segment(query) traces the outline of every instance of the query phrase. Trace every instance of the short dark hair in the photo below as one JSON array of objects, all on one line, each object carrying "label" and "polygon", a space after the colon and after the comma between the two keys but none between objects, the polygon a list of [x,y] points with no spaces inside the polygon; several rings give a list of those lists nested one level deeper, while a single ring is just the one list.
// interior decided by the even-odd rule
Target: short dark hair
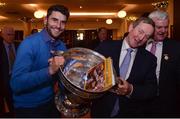
[{"label": "short dark hair", "polygon": [[31,34],[37,33],[38,31],[38,29],[32,29],[31,32]]},{"label": "short dark hair", "polygon": [[49,17],[52,13],[53,11],[57,11],[62,13],[62,14],[66,16],[67,20],[68,20],[70,14],[68,8],[62,5],[57,5],[59,4],[50,6],[48,10],[47,11],[47,17]]},{"label": "short dark hair", "polygon": [[141,17],[139,18],[135,21],[133,23],[133,28],[134,28],[142,22],[142,23],[146,23],[152,25],[154,28],[155,26],[155,24],[152,19],[151,19],[147,17]]},{"label": "short dark hair", "polygon": [[105,27],[101,27],[97,29],[98,34],[101,30],[105,29],[106,30],[108,29]]}]

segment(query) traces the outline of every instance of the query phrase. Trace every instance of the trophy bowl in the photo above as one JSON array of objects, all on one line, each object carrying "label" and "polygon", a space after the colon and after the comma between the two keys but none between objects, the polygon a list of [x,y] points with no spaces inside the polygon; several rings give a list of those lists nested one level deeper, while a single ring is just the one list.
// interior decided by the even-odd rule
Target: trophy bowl
[{"label": "trophy bowl", "polygon": [[106,58],[102,55],[92,50],[85,48],[75,47],[77,48],[72,48],[68,50],[65,52],[57,51],[53,53],[56,55],[61,55],[65,58],[65,62],[63,66],[61,66],[59,72],[58,71],[59,79],[60,91],[56,94],[55,101],[58,110],[66,117],[80,117],[84,115],[89,112],[90,108],[90,104],[91,100],[95,99],[101,96],[113,86],[115,85],[115,77],[114,72],[112,67],[112,63],[110,58],[108,59]]}]

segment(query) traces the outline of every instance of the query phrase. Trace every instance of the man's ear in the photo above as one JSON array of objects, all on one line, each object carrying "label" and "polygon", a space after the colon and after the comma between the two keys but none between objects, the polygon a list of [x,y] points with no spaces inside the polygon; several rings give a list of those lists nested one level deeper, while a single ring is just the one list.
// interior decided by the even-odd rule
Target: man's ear
[{"label": "man's ear", "polygon": [[131,23],[128,28],[129,33],[133,28],[133,23]]},{"label": "man's ear", "polygon": [[46,26],[47,22],[47,17],[44,17],[44,26]]}]

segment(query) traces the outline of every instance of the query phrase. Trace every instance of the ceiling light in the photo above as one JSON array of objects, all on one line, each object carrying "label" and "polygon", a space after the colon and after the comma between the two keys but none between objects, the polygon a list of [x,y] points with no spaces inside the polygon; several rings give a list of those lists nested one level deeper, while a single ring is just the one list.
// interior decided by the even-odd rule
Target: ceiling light
[{"label": "ceiling light", "polygon": [[127,14],[126,11],[122,10],[118,12],[118,17],[120,18],[124,18],[126,15]]},{"label": "ceiling light", "polygon": [[34,14],[35,18],[43,18],[45,16],[45,12],[43,11],[38,10],[40,11],[35,11]]},{"label": "ceiling light", "polygon": [[107,19],[106,22],[106,24],[112,24],[113,20],[112,22],[112,19]]},{"label": "ceiling light", "polygon": [[3,20],[8,19],[8,18],[0,15],[0,20]]},{"label": "ceiling light", "polygon": [[0,2],[0,7],[7,5],[5,4],[7,3]]},{"label": "ceiling light", "polygon": [[37,4],[28,4],[32,7],[37,7]]}]

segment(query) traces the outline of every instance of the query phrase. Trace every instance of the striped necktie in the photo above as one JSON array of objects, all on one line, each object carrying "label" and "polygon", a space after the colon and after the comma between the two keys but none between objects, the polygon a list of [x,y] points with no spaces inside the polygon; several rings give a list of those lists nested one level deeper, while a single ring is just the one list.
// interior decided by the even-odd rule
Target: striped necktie
[{"label": "striped necktie", "polygon": [[156,46],[157,42],[152,42],[152,46],[150,50],[151,53],[155,55],[156,50]]},{"label": "striped necktie", "polygon": [[9,67],[11,71],[12,69],[12,68],[15,58],[15,56],[12,45],[11,43],[8,47],[9,49],[9,53],[8,54],[9,58],[9,62],[10,66]]},{"label": "striped necktie", "polygon": [[132,48],[129,48],[128,47],[127,52],[122,63],[120,67],[120,76],[123,80],[124,78],[125,80],[126,76],[128,69],[131,59],[131,52],[133,51]]}]

